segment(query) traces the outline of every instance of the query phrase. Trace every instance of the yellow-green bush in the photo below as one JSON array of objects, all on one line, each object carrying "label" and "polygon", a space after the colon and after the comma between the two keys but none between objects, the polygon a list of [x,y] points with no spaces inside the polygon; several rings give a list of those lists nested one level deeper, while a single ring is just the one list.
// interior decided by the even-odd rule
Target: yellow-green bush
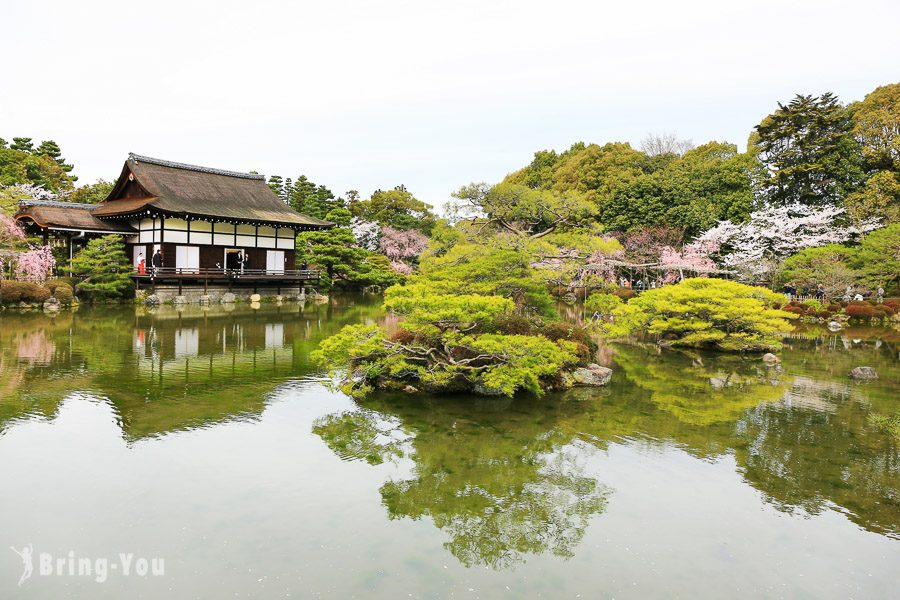
[{"label": "yellow-green bush", "polygon": [[786,302],[785,297],[764,288],[749,286],[731,281],[707,278],[694,278],[672,285],[646,291],[613,311],[613,323],[602,325],[608,336],[619,337],[646,332],[674,345],[713,348],[732,351],[760,351],[780,349],[782,336],[793,328],[788,320],[796,316],[779,308]]}]

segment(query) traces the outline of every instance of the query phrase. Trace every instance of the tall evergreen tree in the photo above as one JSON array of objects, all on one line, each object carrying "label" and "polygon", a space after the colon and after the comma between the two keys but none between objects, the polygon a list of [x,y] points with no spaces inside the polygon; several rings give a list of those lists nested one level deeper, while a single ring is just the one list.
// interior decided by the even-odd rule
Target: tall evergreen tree
[{"label": "tall evergreen tree", "polygon": [[47,156],[53,159],[66,173],[71,172],[74,167],[70,164],[67,164],[62,156],[62,153],[60,148],[56,142],[52,140],[47,140],[42,142],[34,152],[35,155],[42,156]]},{"label": "tall evergreen tree", "polygon": [[798,95],[786,105],[779,103],[777,110],[762,121],[756,128],[755,142],[760,151],[760,158],[769,171],[764,187],[765,196],[774,204],[782,206],[797,203],[808,205],[839,205],[845,196],[858,188],[864,179],[859,145],[851,134],[853,125],[851,112],[842,105],[836,96],[829,92],[820,96]]},{"label": "tall evergreen tree", "polygon": [[283,193],[283,189],[284,183],[282,177],[277,175],[273,175],[269,177],[267,184],[277,196],[282,197]]},{"label": "tall evergreen tree", "polygon": [[286,177],[281,196],[282,201],[286,204],[290,206],[291,204],[291,199],[295,186],[291,178],[287,178]]},{"label": "tall evergreen tree", "polygon": [[34,150],[32,138],[18,137],[13,137],[13,143],[10,149],[31,154]]}]

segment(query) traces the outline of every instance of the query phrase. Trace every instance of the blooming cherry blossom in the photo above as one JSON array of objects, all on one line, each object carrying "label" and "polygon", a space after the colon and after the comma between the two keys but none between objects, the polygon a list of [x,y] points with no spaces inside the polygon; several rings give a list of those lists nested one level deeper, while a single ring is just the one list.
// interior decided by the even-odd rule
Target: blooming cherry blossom
[{"label": "blooming cherry blossom", "polygon": [[15,274],[17,280],[22,281],[26,281],[43,284],[48,278],[56,264],[51,248],[48,246],[40,246],[38,247],[33,247],[19,255],[16,263]]},{"label": "blooming cherry blossom", "polygon": [[821,208],[795,204],[782,207],[768,207],[752,213],[749,222],[739,224],[723,221],[700,236],[698,242],[719,248],[719,260],[726,268],[734,268],[746,279],[759,279],[771,274],[785,257],[807,248],[851,241],[860,235],[879,227],[877,220],[866,221],[857,225],[841,224],[845,209],[831,206]]},{"label": "blooming cherry blossom", "polygon": [[372,251],[378,250],[379,240],[381,236],[381,227],[377,222],[364,220],[354,216],[350,223],[350,228],[360,247]]}]

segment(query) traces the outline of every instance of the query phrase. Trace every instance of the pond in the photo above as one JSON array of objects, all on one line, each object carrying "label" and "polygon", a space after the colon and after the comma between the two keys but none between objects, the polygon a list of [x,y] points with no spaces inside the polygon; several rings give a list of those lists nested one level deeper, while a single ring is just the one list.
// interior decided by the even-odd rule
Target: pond
[{"label": "pond", "polygon": [[[808,328],[789,337],[780,369],[767,368],[756,358],[662,350],[646,344],[602,347],[597,359],[615,370],[610,386],[536,398],[411,397],[382,394],[359,402],[327,389],[308,357],[319,341],[347,323],[384,322],[377,297],[347,297],[320,304],[199,309],[86,308],[57,315],[2,313],[0,331],[0,598],[445,598],[585,598],[754,597],[765,598],[896,597],[900,559],[900,440],[874,426],[869,417],[900,411],[900,333],[865,327],[840,333]],[[873,366],[881,377],[875,382],[853,383],[846,374],[859,365]]]}]

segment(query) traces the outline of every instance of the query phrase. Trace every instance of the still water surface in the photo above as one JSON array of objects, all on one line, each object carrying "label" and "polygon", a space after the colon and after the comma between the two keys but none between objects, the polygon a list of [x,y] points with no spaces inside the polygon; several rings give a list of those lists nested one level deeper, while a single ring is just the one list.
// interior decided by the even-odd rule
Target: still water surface
[{"label": "still water surface", "polygon": [[[337,297],[328,304],[174,310],[87,308],[51,318],[40,314],[0,316],[0,598],[674,598],[898,598],[900,583],[900,442],[871,425],[869,415],[900,411],[900,334],[886,330],[804,331],[789,339],[781,370],[766,369],[758,360],[630,346],[603,348],[598,358],[616,370],[611,386],[536,399],[418,398],[382,395],[360,403],[326,389],[308,358],[319,341],[347,323],[383,321],[378,298]],[[125,576],[111,568],[104,583],[86,575],[42,575],[38,555],[73,556],[119,562],[119,553],[165,560],[163,576]],[[875,383],[852,383],[845,374],[858,365],[874,366],[882,377]],[[20,586],[24,562],[12,549],[32,544],[35,570]]]}]

